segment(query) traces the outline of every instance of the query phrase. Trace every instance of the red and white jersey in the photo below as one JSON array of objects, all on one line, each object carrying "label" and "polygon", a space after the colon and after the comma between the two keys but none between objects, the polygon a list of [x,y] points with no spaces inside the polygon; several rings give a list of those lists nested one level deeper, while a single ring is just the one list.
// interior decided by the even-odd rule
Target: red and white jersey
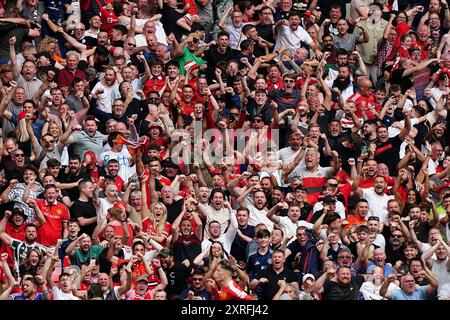
[{"label": "red and white jersey", "polygon": [[226,286],[222,287],[220,291],[219,291],[216,286],[213,291],[214,296],[216,301],[217,300],[253,300],[253,298],[244,291],[238,286],[234,280],[230,280]]}]

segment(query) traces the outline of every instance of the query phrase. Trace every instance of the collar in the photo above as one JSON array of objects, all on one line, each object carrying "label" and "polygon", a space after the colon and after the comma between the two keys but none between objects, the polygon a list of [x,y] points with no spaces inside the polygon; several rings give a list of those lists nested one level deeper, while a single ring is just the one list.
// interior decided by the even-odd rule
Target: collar
[{"label": "collar", "polygon": [[53,203],[49,203],[46,199],[45,202],[46,206],[55,205],[57,205],[58,201],[56,199]]}]

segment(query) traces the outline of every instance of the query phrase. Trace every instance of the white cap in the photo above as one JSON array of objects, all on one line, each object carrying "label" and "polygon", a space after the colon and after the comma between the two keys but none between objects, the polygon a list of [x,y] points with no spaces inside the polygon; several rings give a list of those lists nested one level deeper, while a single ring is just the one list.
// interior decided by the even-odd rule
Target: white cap
[{"label": "white cap", "polygon": [[315,280],[315,279],[314,275],[313,275],[309,273],[304,275],[303,274],[302,283],[304,283],[308,278],[312,278],[314,282]]}]

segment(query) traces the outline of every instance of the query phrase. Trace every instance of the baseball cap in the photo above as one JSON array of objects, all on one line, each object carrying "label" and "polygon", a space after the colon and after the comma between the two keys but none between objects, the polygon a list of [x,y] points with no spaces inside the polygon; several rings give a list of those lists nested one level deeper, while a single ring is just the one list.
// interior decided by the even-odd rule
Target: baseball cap
[{"label": "baseball cap", "polygon": [[336,199],[330,195],[328,195],[324,197],[322,201],[325,203],[336,203]]},{"label": "baseball cap", "polygon": [[171,250],[167,248],[164,248],[160,250],[156,255],[156,257],[162,257],[166,258],[170,256],[172,256],[172,254]]},{"label": "baseball cap", "polygon": [[314,275],[313,275],[309,273],[304,275],[303,274],[302,283],[303,283],[309,278],[311,278],[314,282],[315,280],[315,279]]},{"label": "baseball cap", "polygon": [[148,284],[148,277],[145,275],[144,275],[137,277],[136,282],[137,283],[143,281],[147,282]]}]

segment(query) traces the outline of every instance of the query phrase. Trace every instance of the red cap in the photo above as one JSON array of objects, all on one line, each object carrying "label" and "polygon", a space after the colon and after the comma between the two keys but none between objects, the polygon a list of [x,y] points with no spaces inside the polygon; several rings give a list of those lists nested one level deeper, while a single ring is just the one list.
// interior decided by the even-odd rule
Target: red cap
[{"label": "red cap", "polygon": [[122,201],[117,201],[119,202],[114,203],[113,207],[121,209],[126,210],[126,203]]}]

